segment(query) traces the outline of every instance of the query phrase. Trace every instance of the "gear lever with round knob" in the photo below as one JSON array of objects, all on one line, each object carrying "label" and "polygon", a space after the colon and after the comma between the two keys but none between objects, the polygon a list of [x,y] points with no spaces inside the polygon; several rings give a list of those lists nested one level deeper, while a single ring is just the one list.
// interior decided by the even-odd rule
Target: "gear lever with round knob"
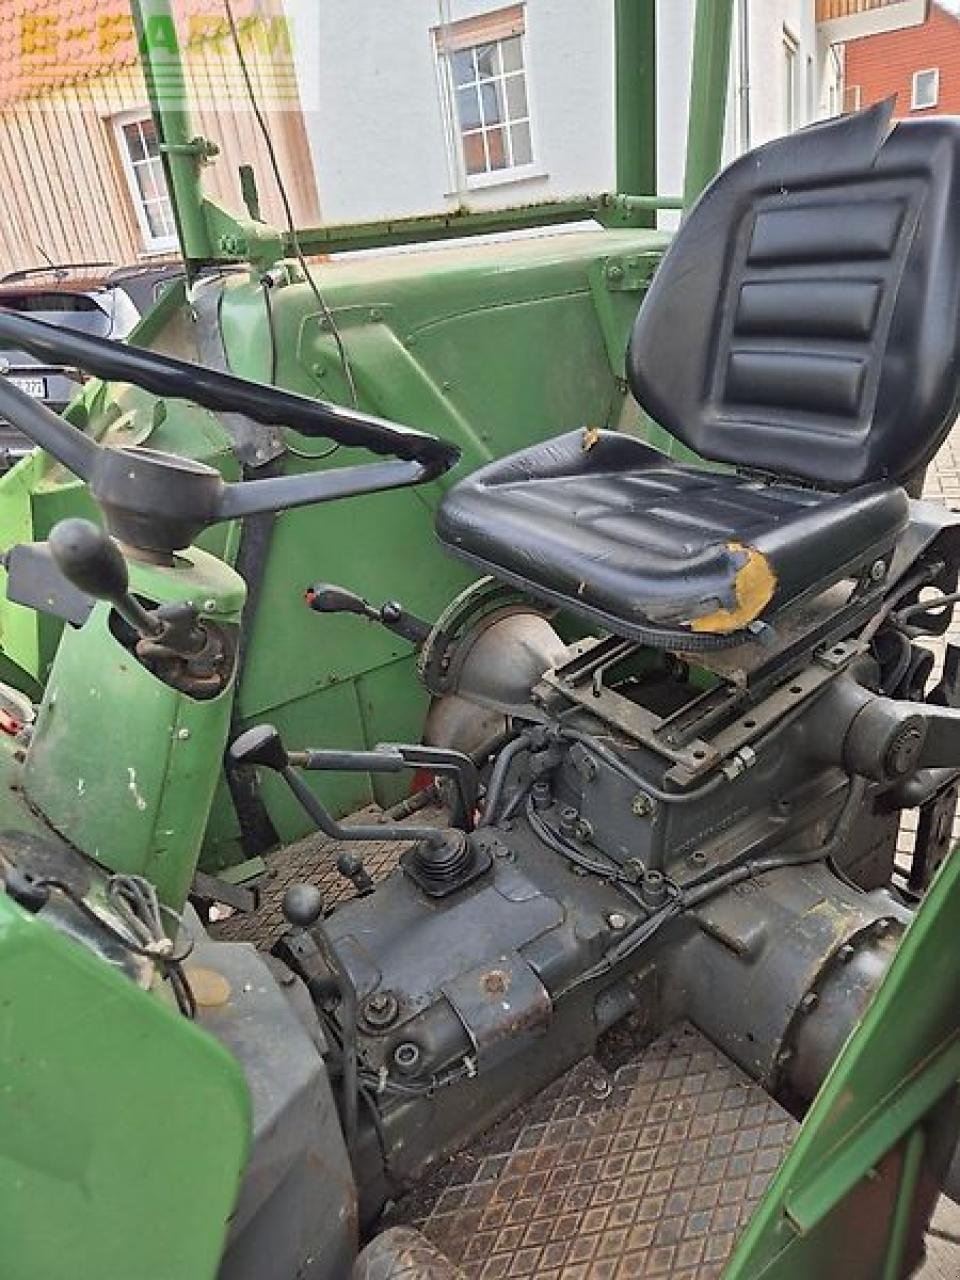
[{"label": "gear lever with round knob", "polygon": [[284,918],[292,925],[302,928],[309,928],[322,918],[325,908],[324,898],[318,887],[308,883],[296,883],[289,886],[283,896],[281,907]]},{"label": "gear lever with round knob", "polygon": [[189,602],[161,605],[151,612],[144,608],[130,592],[127,563],[117,543],[99,526],[84,518],[67,518],[55,525],[48,537],[50,552],[61,573],[74,587],[88,596],[106,601],[143,640],[155,642],[171,653],[190,658],[202,652],[207,644],[207,635],[202,625],[198,625],[198,610]]},{"label": "gear lever with round knob", "polygon": [[375,891],[375,882],[364,866],[363,861],[355,851],[345,850],[337,859],[337,869],[342,876],[353,884],[358,896],[367,896]]},{"label": "gear lever with round knob", "polygon": [[163,631],[163,622],[155,615],[150,613],[130,594],[127,564],[116,542],[93,522],[80,518],[69,518],[61,521],[51,530],[48,541],[51,554],[64,577],[86,595],[109,602],[120,616],[142,637],[155,637]]}]

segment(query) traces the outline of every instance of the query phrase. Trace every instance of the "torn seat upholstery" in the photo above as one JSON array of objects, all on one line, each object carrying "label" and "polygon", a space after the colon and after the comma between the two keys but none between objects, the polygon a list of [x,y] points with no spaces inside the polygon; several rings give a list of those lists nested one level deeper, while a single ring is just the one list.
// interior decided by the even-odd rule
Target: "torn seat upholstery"
[{"label": "torn seat upholstery", "polygon": [[574,430],[484,467],[450,490],[438,513],[437,534],[448,551],[511,584],[641,643],[699,646],[738,643],[759,620],[773,624],[780,611],[842,579],[882,575],[910,513],[904,484],[927,465],[960,411],[960,119],[940,118],[889,126],[890,103],[777,140],[742,157],[721,174],[692,209],[666,253],[632,330],[625,367],[639,405],[706,463],[679,464],[635,437],[608,431]]}]

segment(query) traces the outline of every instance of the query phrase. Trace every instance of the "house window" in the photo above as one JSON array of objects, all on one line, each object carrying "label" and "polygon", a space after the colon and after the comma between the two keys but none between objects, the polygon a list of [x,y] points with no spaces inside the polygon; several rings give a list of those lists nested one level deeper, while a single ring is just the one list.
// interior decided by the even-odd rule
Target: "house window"
[{"label": "house window", "polygon": [[797,111],[800,69],[799,48],[797,40],[785,27],[783,33],[783,85],[782,124],[785,132],[792,132],[797,127]]},{"label": "house window", "polygon": [[912,82],[912,96],[911,109],[916,110],[933,108],[937,106],[939,91],[939,68],[935,68],[916,71],[913,75]]},{"label": "house window", "polygon": [[439,63],[450,108],[450,121],[459,164],[468,182],[481,183],[489,176],[513,177],[533,164],[533,148],[524,45],[523,7],[519,6],[440,27],[434,31]]},{"label": "house window", "polygon": [[166,251],[177,248],[177,235],[172,206],[167,189],[154,121],[149,115],[123,116],[114,122],[122,162],[131,198],[141,231],[145,248],[149,253]]},{"label": "house window", "polygon": [[853,85],[845,86],[843,90],[843,114],[849,114],[861,110],[862,92],[862,87],[859,85]]}]

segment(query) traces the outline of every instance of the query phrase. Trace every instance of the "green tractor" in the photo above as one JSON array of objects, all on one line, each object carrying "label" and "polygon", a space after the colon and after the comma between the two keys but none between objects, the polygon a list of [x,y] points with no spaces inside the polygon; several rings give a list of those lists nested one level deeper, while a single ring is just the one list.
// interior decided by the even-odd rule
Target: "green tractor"
[{"label": "green tractor", "polygon": [[[909,495],[960,412],[960,121],[940,118],[890,127],[888,105],[823,124],[745,154],[705,186],[672,240],[647,226],[656,198],[621,194],[503,213],[287,233],[230,218],[201,197],[190,122],[158,98],[154,106],[190,277],[123,347],[0,311],[0,338],[96,377],[62,418],[0,379],[0,413],[40,448],[0,481],[5,579],[0,737],[0,1189],[0,1275],[173,1280],[442,1280],[458,1276],[901,1277],[914,1271],[940,1190],[960,1197],[959,865],[945,854],[960,775],[960,650],[948,642],[941,673],[918,638],[945,636],[958,593],[959,517]],[[699,5],[689,194],[698,194],[718,160],[731,6]],[[308,267],[303,254],[587,217],[611,224],[585,233]],[[204,918],[210,900],[247,908],[266,869],[283,887],[281,915],[253,947]],[[646,91],[628,77],[653,6],[618,5],[621,131]],[[907,888],[893,874],[902,814],[920,813]],[[624,186],[639,185],[650,150],[623,144]]]}]

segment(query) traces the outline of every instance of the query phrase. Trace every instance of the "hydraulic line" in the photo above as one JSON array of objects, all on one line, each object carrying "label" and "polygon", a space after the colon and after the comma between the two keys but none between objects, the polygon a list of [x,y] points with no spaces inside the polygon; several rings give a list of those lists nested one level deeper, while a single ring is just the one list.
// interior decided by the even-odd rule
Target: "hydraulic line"
[{"label": "hydraulic line", "polygon": [[522,732],[503,748],[498,757],[491,773],[483,815],[477,825],[482,827],[492,825],[499,805],[507,774],[514,759],[524,751],[529,751],[531,744],[528,732]]},{"label": "hydraulic line", "polygon": [[704,877],[678,890],[674,885],[675,895],[663,908],[633,929],[605,954],[601,961],[574,979],[553,998],[558,999],[573,990],[607,973],[645,943],[665,924],[729,888],[766,872],[804,865],[831,859],[838,851],[861,804],[866,786],[865,778],[851,779],[846,798],[826,844],[799,854],[789,854],[749,860],[712,877]]}]

